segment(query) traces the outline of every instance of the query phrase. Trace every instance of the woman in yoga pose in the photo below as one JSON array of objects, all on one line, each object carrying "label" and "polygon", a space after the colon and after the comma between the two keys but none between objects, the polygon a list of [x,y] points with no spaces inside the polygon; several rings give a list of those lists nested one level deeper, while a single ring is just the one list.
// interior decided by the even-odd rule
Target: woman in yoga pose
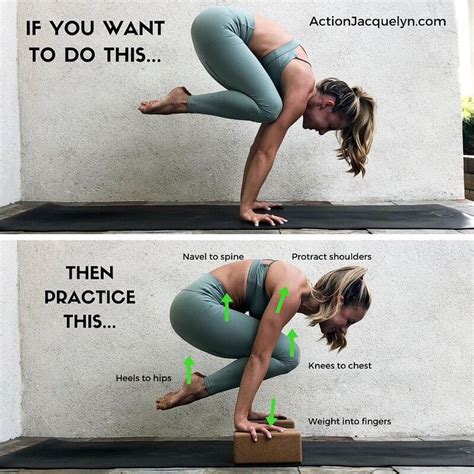
[{"label": "woman in yoga pose", "polygon": [[210,75],[228,90],[204,95],[193,95],[184,87],[177,87],[162,99],[142,102],[138,109],[145,114],[160,114],[197,113],[262,123],[250,150],[245,167],[241,191],[240,219],[258,226],[261,221],[273,225],[287,222],[285,218],[270,214],[254,213],[255,210],[270,211],[272,207],[282,207],[278,204],[257,201],[258,194],[273,165],[278,150],[288,130],[303,115],[303,128],[316,131],[322,136],[329,131],[336,131],[340,142],[338,157],[349,162],[351,173],[364,175],[367,158],[372,143],[374,127],[375,101],[358,87],[349,87],[345,82],[330,78],[316,83],[307,54],[301,45],[279,24],[263,16],[253,15],[246,11],[224,6],[213,6],[199,14],[193,23],[191,31],[194,47],[201,62]]},{"label": "woman in yoga pose", "polygon": [[[282,427],[268,426],[265,420],[266,414],[252,411],[252,403],[262,381],[292,371],[299,364],[300,348],[295,344],[294,354],[290,354],[290,338],[281,331],[297,312],[304,314],[310,319],[310,327],[319,324],[323,336],[332,349],[343,349],[346,345],[346,334],[349,326],[358,322],[363,318],[371,303],[371,298],[363,277],[366,269],[355,266],[339,268],[323,275],[313,287],[303,272],[293,265],[284,261],[260,260],[246,260],[224,265],[203,276],[179,293],[170,307],[170,319],[173,328],[178,335],[194,347],[219,357],[237,359],[227,366],[208,376],[194,371],[189,385],[185,380],[180,390],[169,393],[156,401],[157,409],[165,410],[192,402],[240,386],[234,414],[235,430],[250,432],[253,439],[257,440],[256,432],[262,432],[270,438],[270,430],[282,431]],[[227,320],[223,300],[226,294],[232,299]],[[288,294],[278,309],[282,288],[288,288]]]}]

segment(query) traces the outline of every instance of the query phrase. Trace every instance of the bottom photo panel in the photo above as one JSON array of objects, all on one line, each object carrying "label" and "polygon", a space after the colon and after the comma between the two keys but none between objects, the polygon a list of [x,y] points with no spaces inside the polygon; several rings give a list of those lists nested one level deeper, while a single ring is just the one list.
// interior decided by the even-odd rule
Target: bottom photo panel
[{"label": "bottom photo panel", "polygon": [[4,240],[0,242],[1,373],[0,469],[11,471],[30,469],[154,469],[205,472],[299,472],[473,472],[473,240],[468,238],[435,239],[355,239],[242,240],[234,239],[164,240]]}]

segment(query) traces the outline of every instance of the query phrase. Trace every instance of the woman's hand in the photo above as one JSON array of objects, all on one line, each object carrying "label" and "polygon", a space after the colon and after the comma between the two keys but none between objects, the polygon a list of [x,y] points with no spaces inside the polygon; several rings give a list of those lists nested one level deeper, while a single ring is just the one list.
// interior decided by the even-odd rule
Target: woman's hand
[{"label": "woman's hand", "polygon": [[238,422],[235,422],[235,429],[240,432],[249,432],[253,441],[257,443],[257,432],[263,433],[268,439],[272,438],[270,431],[275,431],[282,432],[286,429],[279,427],[275,426],[271,426],[266,424],[253,423],[247,419],[243,419]]},{"label": "woman's hand", "polygon": [[249,222],[253,224],[258,227],[260,222],[264,222],[271,225],[271,226],[275,226],[275,224],[283,224],[287,222],[285,218],[271,214],[259,214],[255,213],[252,209],[249,209],[245,211],[241,210],[240,215],[240,219],[244,222]]},{"label": "woman's hand", "polygon": [[269,211],[273,208],[275,208],[282,209],[283,207],[281,203],[267,202],[262,202],[256,201],[252,207],[253,210],[264,210]]}]

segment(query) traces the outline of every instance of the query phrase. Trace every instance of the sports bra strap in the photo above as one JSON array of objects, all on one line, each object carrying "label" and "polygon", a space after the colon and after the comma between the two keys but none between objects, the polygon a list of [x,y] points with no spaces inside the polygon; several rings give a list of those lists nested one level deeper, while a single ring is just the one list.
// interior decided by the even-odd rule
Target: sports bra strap
[{"label": "sports bra strap", "polygon": [[[294,58],[304,62],[308,64],[312,67],[311,63],[308,61],[304,59],[300,58],[297,56]],[[308,56],[308,55],[304,47],[300,44],[297,46],[301,47],[301,48],[307,56]]]},{"label": "sports bra strap", "polygon": [[300,58],[297,56],[293,59],[296,59],[302,61],[306,63],[312,67],[312,64],[308,61],[304,59]]}]

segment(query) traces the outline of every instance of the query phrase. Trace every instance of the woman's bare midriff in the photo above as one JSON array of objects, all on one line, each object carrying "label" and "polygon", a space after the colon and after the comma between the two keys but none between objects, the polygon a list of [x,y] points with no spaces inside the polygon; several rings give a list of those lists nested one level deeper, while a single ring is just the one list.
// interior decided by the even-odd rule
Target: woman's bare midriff
[{"label": "woman's bare midriff", "polygon": [[[293,39],[292,35],[288,32],[278,23],[266,17],[259,15],[255,15],[255,29],[251,40],[248,46],[250,50],[254,53],[257,58],[262,58],[271,52],[289,42]],[[307,61],[309,61],[308,57],[301,46],[298,46],[295,51],[298,57]]]}]

